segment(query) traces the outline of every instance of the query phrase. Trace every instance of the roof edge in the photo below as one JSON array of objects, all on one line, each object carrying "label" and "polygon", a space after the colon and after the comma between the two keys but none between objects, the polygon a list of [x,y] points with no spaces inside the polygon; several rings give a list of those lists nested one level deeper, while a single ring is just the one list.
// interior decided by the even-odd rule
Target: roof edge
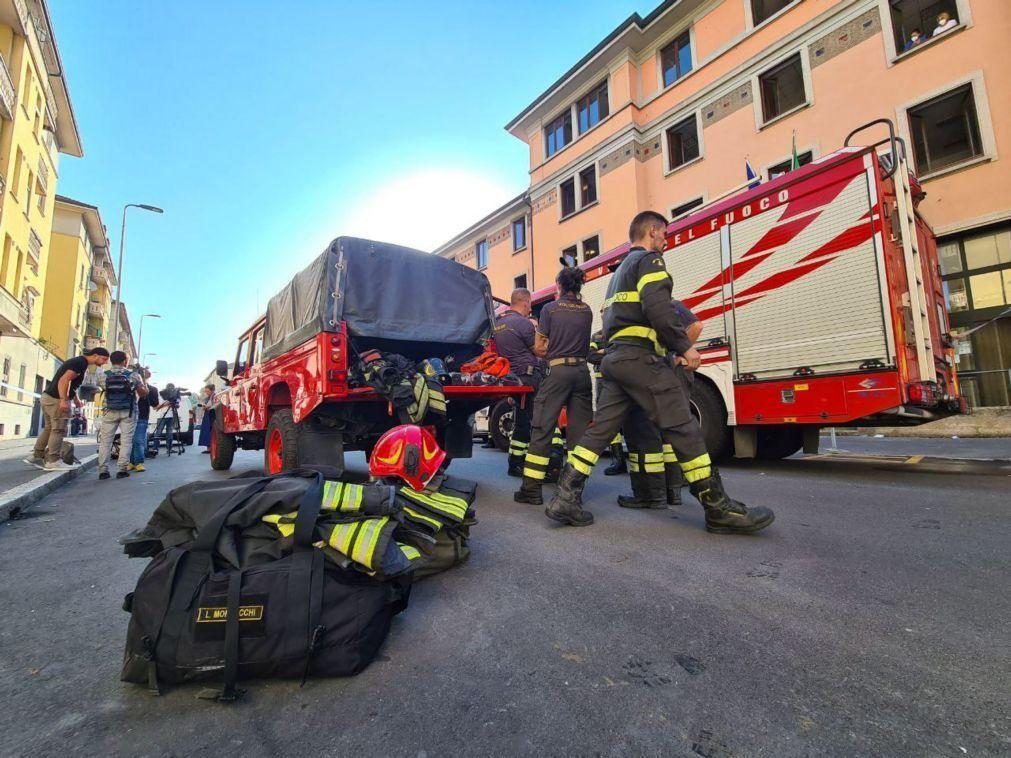
[{"label": "roof edge", "polygon": [[529,194],[529,190],[525,190],[497,208],[446,242],[432,250],[432,254],[440,255],[448,249],[458,243],[464,238],[486,223],[500,214],[515,206],[522,204],[526,204]]}]

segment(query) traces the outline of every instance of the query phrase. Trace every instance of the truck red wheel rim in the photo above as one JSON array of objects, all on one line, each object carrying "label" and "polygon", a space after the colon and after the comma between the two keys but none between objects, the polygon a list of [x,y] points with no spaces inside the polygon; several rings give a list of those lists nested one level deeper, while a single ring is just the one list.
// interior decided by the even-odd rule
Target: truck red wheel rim
[{"label": "truck red wheel rim", "polygon": [[267,453],[268,473],[273,474],[280,473],[283,468],[283,441],[281,432],[278,428],[271,432],[268,440]]}]

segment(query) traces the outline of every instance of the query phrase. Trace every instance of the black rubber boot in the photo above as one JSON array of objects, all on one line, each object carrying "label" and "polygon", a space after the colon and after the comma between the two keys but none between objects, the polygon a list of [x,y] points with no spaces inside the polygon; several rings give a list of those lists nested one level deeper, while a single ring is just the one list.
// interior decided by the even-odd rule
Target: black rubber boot
[{"label": "black rubber boot", "polygon": [[594,522],[593,514],[581,508],[581,495],[588,477],[577,471],[571,465],[566,465],[560,475],[556,492],[545,512],[550,519],[571,526],[588,526]]},{"label": "black rubber boot", "polygon": [[770,525],[774,519],[773,510],[763,507],[747,508],[744,504],[732,499],[726,494],[719,474],[714,467],[712,474],[709,478],[690,484],[690,490],[703,506],[705,510],[706,529],[710,532],[720,534],[746,534],[756,532]]},{"label": "black rubber boot", "polygon": [[682,487],[686,484],[683,473],[677,463],[665,465],[666,490],[667,504],[671,507],[675,507],[683,505],[682,494]]},{"label": "black rubber boot", "polygon": [[611,465],[604,470],[604,476],[610,476],[621,475],[629,472],[628,471],[624,449],[622,443],[616,443],[611,445],[610,449],[611,453],[612,461]]},{"label": "black rubber boot", "polygon": [[513,498],[515,502],[536,505],[543,505],[542,491],[540,481],[524,476],[522,482],[520,489],[514,493]]},{"label": "black rubber boot", "polygon": [[665,509],[667,506],[665,488],[665,479],[660,473],[654,474],[642,472],[631,472],[630,477],[633,495],[619,495],[617,501],[620,507],[635,509]]}]

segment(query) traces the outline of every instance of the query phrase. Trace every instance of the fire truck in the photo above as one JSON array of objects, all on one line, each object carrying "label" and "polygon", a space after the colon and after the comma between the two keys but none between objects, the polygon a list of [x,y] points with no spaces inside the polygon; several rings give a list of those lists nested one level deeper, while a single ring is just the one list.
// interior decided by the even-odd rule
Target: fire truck
[{"label": "fire truck", "polygon": [[[940,278],[934,234],[916,209],[925,194],[908,169],[905,145],[886,119],[857,128],[838,151],[777,178],[707,205],[668,226],[665,260],[674,282],[674,296],[694,311],[705,327],[697,347],[703,359],[691,392],[691,403],[713,455],[777,460],[803,450],[816,453],[821,427],[914,425],[964,410],[954,367],[953,348]],[[601,328],[600,310],[611,274],[628,252],[628,243],[581,264],[588,275],[582,296],[595,312],[594,330]],[[850,144],[858,134],[880,126],[888,129],[888,138],[859,148]],[[538,307],[554,297],[553,286],[533,294]],[[489,414],[494,428],[506,424],[501,406]]]}]

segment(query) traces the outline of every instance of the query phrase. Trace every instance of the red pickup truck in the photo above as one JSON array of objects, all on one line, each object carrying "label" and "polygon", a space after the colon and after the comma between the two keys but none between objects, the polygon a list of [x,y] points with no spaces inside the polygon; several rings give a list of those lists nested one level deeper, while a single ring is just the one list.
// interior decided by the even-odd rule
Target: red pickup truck
[{"label": "red pickup truck", "polygon": [[[374,349],[416,360],[437,357],[457,366],[479,354],[491,336],[494,322],[493,303],[488,279],[478,271],[449,260],[404,247],[349,237],[340,237],[268,302],[267,313],[240,336],[232,370],[226,361],[217,361],[217,372],[229,385],[216,396],[210,451],[211,467],[229,469],[236,449],[264,449],[264,469],[271,474],[309,463],[343,468],[345,450],[369,450],[382,433],[400,422],[391,404],[370,387],[354,385],[353,369],[361,352]],[[433,430],[450,458],[471,457],[473,435],[472,414],[507,397],[521,398],[530,389],[519,386],[445,386],[447,419]]]}]

